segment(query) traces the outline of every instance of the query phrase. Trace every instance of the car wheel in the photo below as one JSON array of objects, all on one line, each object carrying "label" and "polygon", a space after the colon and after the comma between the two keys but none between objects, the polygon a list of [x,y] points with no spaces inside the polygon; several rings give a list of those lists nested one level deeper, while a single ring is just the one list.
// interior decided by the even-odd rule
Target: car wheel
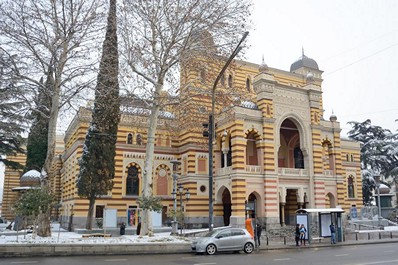
[{"label": "car wheel", "polygon": [[214,255],[216,253],[217,249],[215,245],[213,244],[209,244],[206,248],[206,253],[209,255]]},{"label": "car wheel", "polygon": [[244,246],[244,252],[247,254],[249,254],[253,252],[254,248],[254,247],[252,243],[246,243]]}]

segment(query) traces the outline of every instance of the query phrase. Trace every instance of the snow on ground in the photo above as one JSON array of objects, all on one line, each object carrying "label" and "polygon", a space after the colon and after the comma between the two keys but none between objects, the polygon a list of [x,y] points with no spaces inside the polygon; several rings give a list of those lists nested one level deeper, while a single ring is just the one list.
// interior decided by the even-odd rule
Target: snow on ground
[{"label": "snow on ground", "polygon": [[170,232],[160,233],[155,233],[153,237],[146,236],[126,235],[115,237],[99,237],[83,238],[82,234],[78,234],[73,232],[69,232],[53,225],[52,230],[52,237],[40,237],[31,233],[26,233],[26,231],[19,231],[18,234],[14,231],[6,230],[0,233],[0,245],[3,244],[127,244],[142,243],[146,244],[163,242],[166,243],[187,243],[191,241],[189,238],[177,236],[171,236]]}]

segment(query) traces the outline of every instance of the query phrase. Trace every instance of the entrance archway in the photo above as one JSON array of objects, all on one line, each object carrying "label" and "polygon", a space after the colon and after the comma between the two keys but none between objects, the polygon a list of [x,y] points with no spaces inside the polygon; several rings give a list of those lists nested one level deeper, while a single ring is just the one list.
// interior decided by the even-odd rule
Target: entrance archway
[{"label": "entrance archway", "polygon": [[287,225],[291,225],[295,224],[295,221],[296,211],[299,207],[298,206],[297,196],[298,190],[296,189],[287,189],[286,192],[286,203],[284,207],[282,209],[284,212],[283,217],[284,215],[284,220],[281,222]]},{"label": "entrance archway", "polygon": [[336,207],[336,203],[335,196],[331,193],[330,192],[326,195],[325,199],[326,203],[326,208],[334,208]]},{"label": "entrance archway", "polygon": [[252,192],[248,197],[247,201],[248,205],[253,205],[254,212],[253,210],[246,211],[248,212],[246,213],[248,218],[252,218],[256,217],[257,219],[261,213],[261,200],[259,194],[255,192]]},{"label": "entrance archway", "polygon": [[230,222],[230,218],[232,213],[232,211],[231,194],[227,188],[225,188],[222,194],[223,212],[223,218],[224,226],[229,226]]}]

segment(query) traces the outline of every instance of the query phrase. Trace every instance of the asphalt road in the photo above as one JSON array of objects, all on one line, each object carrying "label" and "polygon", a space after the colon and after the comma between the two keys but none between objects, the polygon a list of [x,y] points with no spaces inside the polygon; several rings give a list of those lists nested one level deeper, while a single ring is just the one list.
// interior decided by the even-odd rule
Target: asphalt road
[{"label": "asphalt road", "polygon": [[71,264],[76,265],[82,264],[87,265],[164,265],[258,265],[361,265],[394,265],[398,264],[398,243],[385,243],[381,244],[356,245],[352,246],[339,246],[316,248],[308,248],[300,247],[296,249],[288,249],[261,251],[248,255],[241,253],[242,254],[224,253],[213,256],[190,254],[157,255],[93,256],[67,257],[43,257],[21,258],[4,258],[0,260],[0,265],[35,264],[67,265]]}]

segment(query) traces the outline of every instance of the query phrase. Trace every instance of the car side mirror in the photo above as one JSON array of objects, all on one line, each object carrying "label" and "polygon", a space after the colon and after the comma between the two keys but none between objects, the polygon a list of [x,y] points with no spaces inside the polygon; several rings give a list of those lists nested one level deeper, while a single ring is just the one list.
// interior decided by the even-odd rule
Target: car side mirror
[{"label": "car side mirror", "polygon": [[218,239],[223,238],[223,236],[221,235],[219,235],[215,237]]}]

